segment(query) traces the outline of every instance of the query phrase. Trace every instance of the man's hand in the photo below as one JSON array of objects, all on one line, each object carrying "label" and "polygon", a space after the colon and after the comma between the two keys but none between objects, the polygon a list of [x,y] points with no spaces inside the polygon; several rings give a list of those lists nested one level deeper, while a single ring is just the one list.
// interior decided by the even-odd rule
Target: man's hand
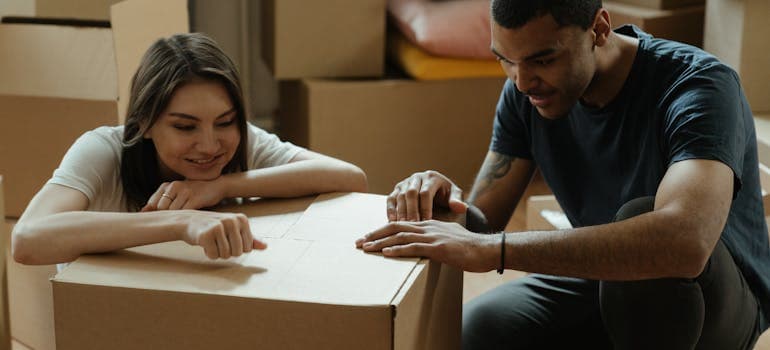
[{"label": "man's hand", "polygon": [[210,181],[192,181],[188,180],[168,182],[162,183],[141,210],[142,212],[160,210],[199,209],[214,206],[224,199],[224,191],[220,177]]},{"label": "man's hand", "polygon": [[448,208],[452,213],[461,214],[467,210],[467,204],[462,201],[462,190],[446,177],[438,172],[429,170],[424,172],[416,173],[396,185],[393,191],[387,198],[387,215],[389,221],[409,221],[432,220],[434,213],[434,206]]},{"label": "man's hand", "polygon": [[368,252],[380,252],[389,257],[426,257],[432,260],[448,264],[469,272],[485,272],[499,268],[501,235],[486,235],[473,233],[467,230],[457,223],[453,223],[431,220],[419,222],[392,222],[356,241],[356,246]]}]

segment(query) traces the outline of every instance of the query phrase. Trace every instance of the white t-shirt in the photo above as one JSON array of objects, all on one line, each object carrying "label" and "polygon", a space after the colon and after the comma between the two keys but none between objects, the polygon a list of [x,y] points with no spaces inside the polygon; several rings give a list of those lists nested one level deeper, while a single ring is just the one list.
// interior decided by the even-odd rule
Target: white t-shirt
[{"label": "white t-shirt", "polygon": [[[53,176],[47,183],[61,185],[81,191],[89,200],[88,211],[128,212],[120,172],[121,157],[124,126],[110,127],[103,126],[85,133],[73,144],[65,155],[59,167],[54,171]],[[248,138],[247,153],[247,166],[249,170],[276,166],[288,163],[292,158],[304,149],[287,142],[283,142],[276,136],[256,127],[249,123],[247,127]]]}]

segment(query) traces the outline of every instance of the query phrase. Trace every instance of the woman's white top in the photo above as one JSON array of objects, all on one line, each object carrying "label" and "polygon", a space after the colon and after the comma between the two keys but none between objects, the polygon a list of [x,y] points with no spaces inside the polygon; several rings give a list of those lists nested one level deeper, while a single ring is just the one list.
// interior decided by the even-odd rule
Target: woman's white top
[{"label": "woman's white top", "polygon": [[[54,172],[52,177],[47,183],[65,186],[82,192],[89,200],[88,211],[99,211],[124,212],[128,211],[120,173],[124,126],[110,127],[105,126],[86,132],[71,146],[59,166]],[[247,127],[248,140],[247,151],[247,166],[249,170],[276,166],[288,163],[295,156],[304,149],[287,142],[281,141],[278,137],[263,130],[249,123]]]}]

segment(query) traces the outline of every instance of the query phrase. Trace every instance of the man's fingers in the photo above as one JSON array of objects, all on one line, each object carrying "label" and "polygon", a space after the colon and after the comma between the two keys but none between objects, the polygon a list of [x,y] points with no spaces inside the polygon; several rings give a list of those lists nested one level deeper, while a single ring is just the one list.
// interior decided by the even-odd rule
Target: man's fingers
[{"label": "man's fingers", "polygon": [[399,192],[398,187],[396,187],[387,198],[386,203],[386,209],[388,220],[389,222],[396,221],[397,217],[396,206],[397,202],[396,198]]},{"label": "man's fingers", "polygon": [[423,182],[419,195],[420,207],[420,216],[419,220],[428,220],[432,219],[433,200],[435,196],[435,191],[431,188],[436,186],[430,186],[430,182]]},{"label": "man's fingers", "polygon": [[367,234],[362,238],[356,241],[356,246],[360,248],[364,243],[373,241],[396,234],[400,232],[406,232],[423,233],[424,229],[411,223],[401,222],[394,222],[386,225],[374,231]]},{"label": "man's fingers", "polygon": [[406,216],[405,220],[410,221],[419,221],[420,208],[421,204],[419,194],[422,187],[422,179],[418,176],[412,176],[409,181],[406,191],[405,201],[406,203]]},{"label": "man's fingers", "polygon": [[451,211],[456,214],[460,214],[464,213],[467,209],[467,205],[462,199],[462,192],[457,186],[452,186],[452,189],[450,195],[448,206]]},{"label": "man's fingers", "polygon": [[377,240],[365,243],[362,248],[366,251],[380,251],[383,249],[388,247],[405,245],[413,243],[427,243],[433,241],[432,237],[420,233],[408,232],[400,232],[393,235]]},{"label": "man's fingers", "polygon": [[399,189],[399,192],[396,197],[396,212],[397,216],[396,221],[406,221],[406,215],[407,207],[406,203],[407,199],[406,198],[406,194],[403,189]]},{"label": "man's fingers", "polygon": [[390,257],[421,257],[432,258],[432,253],[433,245],[426,243],[410,243],[410,244],[388,247],[382,249],[383,255]]}]

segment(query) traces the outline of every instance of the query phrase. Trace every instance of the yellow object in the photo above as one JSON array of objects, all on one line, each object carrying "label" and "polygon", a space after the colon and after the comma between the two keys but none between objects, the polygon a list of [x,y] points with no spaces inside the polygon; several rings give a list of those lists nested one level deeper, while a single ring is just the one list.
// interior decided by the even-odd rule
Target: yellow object
[{"label": "yellow object", "polygon": [[418,80],[436,80],[485,77],[505,77],[505,73],[499,63],[495,60],[485,60],[463,59],[433,56],[410,42],[400,33],[390,31],[388,39],[388,51],[392,58],[412,77]]}]

